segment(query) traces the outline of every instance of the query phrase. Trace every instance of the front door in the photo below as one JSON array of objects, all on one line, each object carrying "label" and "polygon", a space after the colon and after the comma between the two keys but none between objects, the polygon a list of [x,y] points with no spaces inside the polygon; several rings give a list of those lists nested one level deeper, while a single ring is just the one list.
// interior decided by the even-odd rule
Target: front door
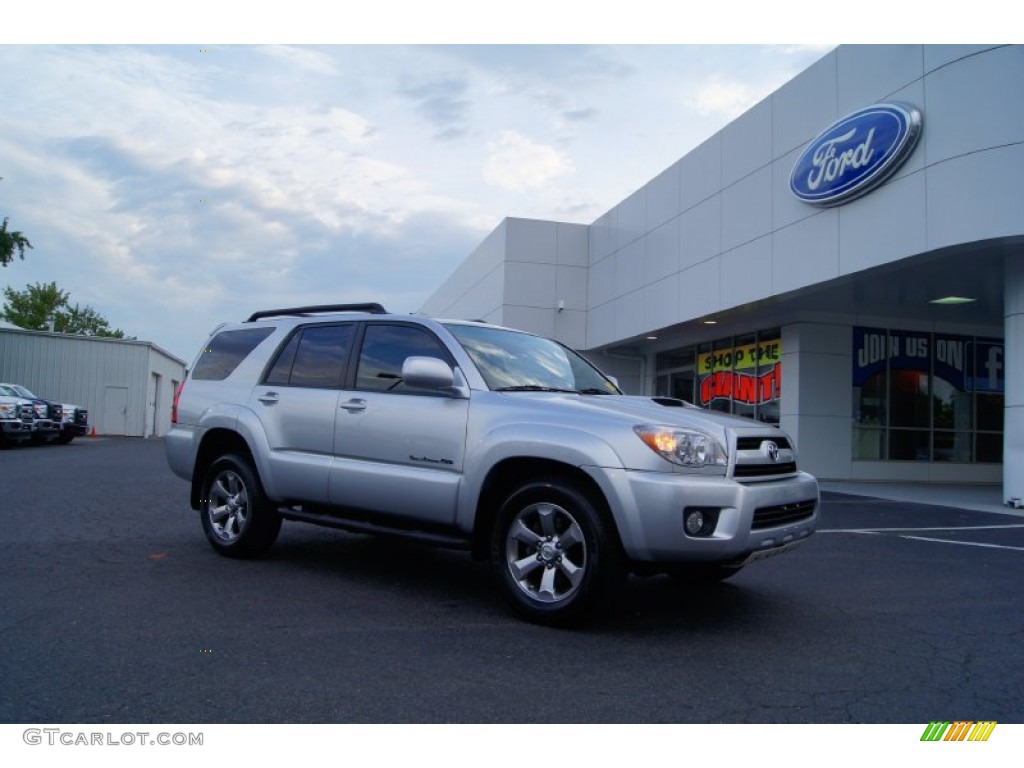
[{"label": "front door", "polygon": [[435,357],[454,364],[448,352],[434,335],[420,326],[391,323],[367,324],[351,389],[343,390],[338,406],[334,451],[336,459],[330,473],[330,502],[350,508],[444,524],[453,523],[464,459],[469,401],[434,392],[417,391],[405,385],[401,377],[402,364],[410,356]]}]

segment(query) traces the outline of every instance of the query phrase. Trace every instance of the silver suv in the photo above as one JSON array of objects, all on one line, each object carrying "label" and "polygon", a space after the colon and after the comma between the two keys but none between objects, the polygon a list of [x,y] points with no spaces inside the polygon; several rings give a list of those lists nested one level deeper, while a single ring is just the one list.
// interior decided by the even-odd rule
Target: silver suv
[{"label": "silver suv", "polygon": [[616,384],[582,357],[555,341],[490,324],[387,314],[378,304],[321,306],[257,312],[245,322],[217,327],[177,392],[166,450],[171,470],[191,482],[191,503],[214,550],[231,557],[258,557],[276,540],[282,520],[302,521],[367,533],[391,534],[471,551],[476,558],[489,559],[504,596],[526,618],[545,623],[569,623],[610,605],[626,573],[665,573],[698,583],[726,579],[751,561],[787,550],[813,534],[820,499],[816,479],[798,470],[792,441],[776,427],[691,406],[680,400],[622,395]]}]

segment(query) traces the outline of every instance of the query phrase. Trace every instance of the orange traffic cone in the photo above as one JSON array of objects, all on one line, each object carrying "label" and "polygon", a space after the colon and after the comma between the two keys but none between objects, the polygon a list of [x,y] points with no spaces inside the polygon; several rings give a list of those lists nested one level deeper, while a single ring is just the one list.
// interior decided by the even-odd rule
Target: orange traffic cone
[{"label": "orange traffic cone", "polygon": [[89,436],[95,438],[97,435],[96,430],[94,425],[91,429]]}]

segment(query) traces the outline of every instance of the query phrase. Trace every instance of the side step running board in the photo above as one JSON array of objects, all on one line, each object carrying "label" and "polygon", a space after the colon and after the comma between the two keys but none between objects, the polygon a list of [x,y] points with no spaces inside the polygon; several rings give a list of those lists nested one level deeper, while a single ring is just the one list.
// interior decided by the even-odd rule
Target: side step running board
[{"label": "side step running board", "polygon": [[443,548],[466,550],[471,549],[471,542],[468,537],[430,531],[397,527],[361,520],[355,520],[324,513],[318,513],[282,506],[278,511],[284,519],[309,523],[346,530],[351,532],[393,537],[415,541]]}]

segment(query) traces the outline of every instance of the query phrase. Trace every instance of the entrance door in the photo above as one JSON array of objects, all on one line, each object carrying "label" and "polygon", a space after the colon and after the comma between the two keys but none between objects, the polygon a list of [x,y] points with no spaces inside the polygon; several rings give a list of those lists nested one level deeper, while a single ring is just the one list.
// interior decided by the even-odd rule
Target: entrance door
[{"label": "entrance door", "polygon": [[161,375],[152,371],[152,383],[153,399],[150,406],[151,429],[148,436],[156,437],[160,435],[159,412]]},{"label": "entrance door", "polygon": [[104,404],[102,415],[102,423],[99,431],[104,435],[127,435],[127,417],[128,387],[105,387]]}]

